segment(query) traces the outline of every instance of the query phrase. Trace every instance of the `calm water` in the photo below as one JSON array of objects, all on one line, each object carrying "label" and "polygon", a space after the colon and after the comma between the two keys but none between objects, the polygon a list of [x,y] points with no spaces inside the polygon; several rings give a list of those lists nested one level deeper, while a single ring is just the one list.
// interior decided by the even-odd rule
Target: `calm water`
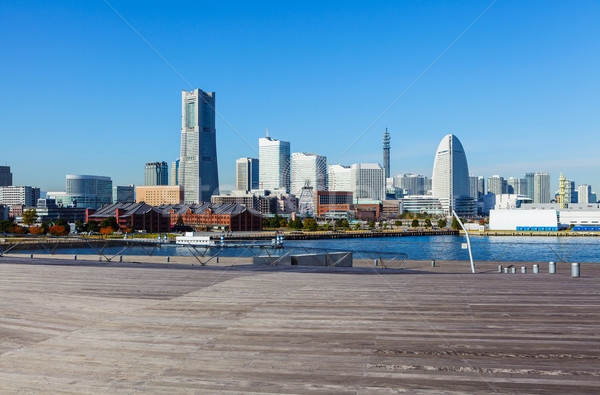
[{"label": "calm water", "polygon": [[[462,244],[467,242],[464,236],[417,236],[413,237],[300,241],[285,241],[285,248],[280,250],[267,250],[270,255],[296,254],[323,251],[353,251],[355,258],[374,259],[380,257],[386,260],[404,253],[409,259],[462,260],[469,260],[468,251],[462,248]],[[595,237],[472,237],[471,241],[474,260],[483,261],[549,261],[600,262],[600,238]],[[266,252],[256,248],[249,249],[243,248],[211,248],[206,251],[207,256],[218,254],[224,257],[248,257],[259,254],[266,256]],[[187,247],[181,246],[166,245],[155,249],[153,254],[163,256],[189,256],[205,252],[205,248],[198,248],[194,251]],[[107,247],[104,251],[104,255],[144,255],[151,251],[153,247],[149,246],[144,249],[140,247],[133,247],[121,252],[122,247]],[[88,248],[78,248],[74,249],[57,249],[56,254],[99,254],[96,250]],[[18,251],[22,253],[48,254],[44,249],[33,251]],[[256,242],[249,245],[265,244],[265,242]]]}]

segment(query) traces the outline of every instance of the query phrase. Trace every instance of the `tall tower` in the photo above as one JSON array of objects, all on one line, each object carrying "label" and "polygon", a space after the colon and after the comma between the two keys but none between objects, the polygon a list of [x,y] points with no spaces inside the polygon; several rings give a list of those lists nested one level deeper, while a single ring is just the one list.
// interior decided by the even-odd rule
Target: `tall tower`
[{"label": "tall tower", "polygon": [[385,177],[386,179],[390,177],[390,142],[391,138],[389,133],[388,132],[387,127],[386,130],[383,135],[383,165],[385,173]]},{"label": "tall tower", "polygon": [[290,190],[290,171],[284,171],[289,170],[290,162],[290,143],[286,141],[282,141],[274,139],[268,136],[268,130],[265,138],[259,138],[259,180],[260,188],[268,190],[283,189]]},{"label": "tall tower", "polygon": [[182,118],[180,164],[178,179],[179,185],[184,187],[184,203],[210,202],[212,194],[218,194],[219,185],[216,144],[215,113],[215,92],[207,92],[197,89],[189,92],[182,90]]},{"label": "tall tower", "polygon": [[566,192],[565,194],[566,179],[562,173],[560,173],[559,182],[559,198],[560,208],[565,208],[567,203],[565,198]]},{"label": "tall tower", "polygon": [[145,164],[145,185],[149,186],[156,185],[168,185],[168,163],[164,162],[150,162]]},{"label": "tall tower", "polygon": [[243,191],[249,191],[253,189],[258,189],[259,185],[259,160],[255,158],[250,158],[244,157],[236,160],[236,190]]}]

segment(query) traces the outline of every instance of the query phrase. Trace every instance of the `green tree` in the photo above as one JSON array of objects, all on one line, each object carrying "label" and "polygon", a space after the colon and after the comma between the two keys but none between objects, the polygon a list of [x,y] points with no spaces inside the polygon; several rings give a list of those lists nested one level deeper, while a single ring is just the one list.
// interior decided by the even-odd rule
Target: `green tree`
[{"label": "green tree", "polygon": [[417,220],[416,218],[412,220],[411,227],[415,228],[419,226],[419,223],[418,218]]},{"label": "green tree", "polygon": [[348,221],[349,220],[343,219],[342,222],[342,226],[340,227],[347,229],[351,226],[350,225]]},{"label": "green tree", "polygon": [[178,214],[177,219],[175,225],[178,226],[183,226],[185,225],[181,214]]},{"label": "green tree", "polygon": [[275,216],[270,219],[270,227],[273,228],[279,228],[280,226],[280,222],[281,218],[276,214]]},{"label": "green tree", "polygon": [[8,233],[11,226],[12,226],[12,222],[8,220],[2,220],[4,221],[0,221],[0,233]]},{"label": "green tree", "polygon": [[302,229],[302,221],[298,218],[295,219],[289,222],[289,227],[290,227],[297,230]]},{"label": "green tree", "polygon": [[117,221],[115,217],[113,215],[112,217],[108,217],[101,221],[99,225],[100,228],[104,228],[109,227],[113,229],[113,231],[117,231],[119,230],[119,226]]},{"label": "green tree", "polygon": [[438,222],[438,226],[439,228],[443,228],[446,227],[447,223],[445,219],[439,219]]},{"label": "green tree", "polygon": [[41,234],[47,234],[49,230],[49,229],[52,225],[51,221],[47,220],[45,221],[44,221],[40,227]]},{"label": "green tree", "polygon": [[33,225],[31,224],[35,223],[38,218],[38,215],[36,209],[29,209],[24,211],[22,215],[23,223],[28,226]]},{"label": "green tree", "polygon": [[387,223],[385,223],[384,222],[383,227],[384,230],[387,229]]},{"label": "green tree", "polygon": [[428,218],[426,218],[424,222],[424,226],[427,227],[427,228],[432,226],[431,220]]},{"label": "green tree", "polygon": [[97,222],[92,220],[90,220],[86,222],[85,226],[87,231],[90,232],[99,232],[100,228]]},{"label": "green tree", "polygon": [[280,227],[287,227],[288,225],[285,219],[281,219],[279,222]]},{"label": "green tree", "polygon": [[375,223],[372,219],[371,221],[369,221],[368,225],[369,229],[374,229],[375,225]]},{"label": "green tree", "polygon": [[360,228],[360,224],[358,223],[357,223],[354,225],[354,229],[357,230],[361,229]]},{"label": "green tree", "polygon": [[451,226],[452,229],[457,230],[460,228],[460,225],[456,217],[453,217],[452,221]]},{"label": "green tree", "polygon": [[402,222],[399,220],[397,220],[394,222],[394,226],[399,227],[403,226],[402,225]]},{"label": "green tree", "polygon": [[76,231],[82,233],[80,232],[85,232],[86,228],[85,227],[85,223],[80,219],[79,219],[75,221],[75,223]]},{"label": "green tree", "polygon": [[314,218],[305,218],[303,222],[303,227],[308,230],[313,231],[317,230],[318,227],[316,222]]}]

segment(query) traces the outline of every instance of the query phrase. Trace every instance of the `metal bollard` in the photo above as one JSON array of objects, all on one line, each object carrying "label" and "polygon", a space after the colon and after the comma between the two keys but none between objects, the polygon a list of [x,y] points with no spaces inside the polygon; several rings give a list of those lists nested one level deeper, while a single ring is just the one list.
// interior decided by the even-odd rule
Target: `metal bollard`
[{"label": "metal bollard", "polygon": [[74,255],[73,259],[76,261],[77,259],[77,255]]},{"label": "metal bollard", "polygon": [[437,261],[433,260],[431,262],[431,267],[435,267],[436,266],[436,262]]},{"label": "metal bollard", "polygon": [[538,264],[534,264],[533,267],[533,273],[535,274],[539,274],[539,266]]},{"label": "metal bollard", "polygon": [[33,254],[30,254],[30,258],[33,258],[34,257]]},{"label": "metal bollard", "polygon": [[571,276],[574,278],[576,278],[580,277],[580,264],[578,263],[572,263],[571,266]]},{"label": "metal bollard", "polygon": [[514,274],[516,273],[516,268],[514,267],[511,268],[511,273]]},{"label": "metal bollard", "polygon": [[504,273],[507,274],[509,273],[509,268],[504,268]]},{"label": "metal bollard", "polygon": [[556,272],[556,263],[552,261],[550,262],[549,263],[549,273],[551,274],[555,274]]},{"label": "metal bollard", "polygon": [[504,266],[500,265],[498,267],[498,272],[501,273],[502,273],[503,269],[503,267]]},{"label": "metal bollard", "polygon": [[525,274],[527,269],[526,268],[524,265],[522,268],[521,266],[521,273],[524,274]]},{"label": "metal bollard", "polygon": [[119,262],[122,262],[123,258],[123,256],[119,256]]},{"label": "metal bollard", "polygon": [[99,257],[98,261],[101,262],[102,262],[102,256],[99,256]]},{"label": "metal bollard", "polygon": [[166,260],[167,263],[170,262],[170,256],[169,258],[167,255]]},{"label": "metal bollard", "polygon": [[374,260],[374,265],[377,266],[378,266],[379,260],[377,259]]},{"label": "metal bollard", "polygon": [[215,259],[216,263],[219,263],[219,257],[216,257]]}]

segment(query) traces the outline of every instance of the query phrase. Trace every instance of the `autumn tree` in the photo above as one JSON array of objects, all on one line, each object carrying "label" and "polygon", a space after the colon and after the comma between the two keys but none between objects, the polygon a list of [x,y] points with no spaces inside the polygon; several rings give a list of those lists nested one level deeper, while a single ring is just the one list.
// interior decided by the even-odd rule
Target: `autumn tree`
[{"label": "autumn tree", "polygon": [[52,236],[64,236],[68,235],[69,232],[66,230],[64,226],[58,225],[54,225],[50,227],[48,231]]},{"label": "autumn tree", "polygon": [[110,227],[113,231],[117,231],[119,230],[119,226],[117,221],[115,217],[111,216],[106,218],[100,222],[99,227],[102,228]]},{"label": "autumn tree", "polygon": [[23,212],[22,217],[23,223],[28,226],[33,225],[31,224],[35,223],[38,218],[38,215],[36,209],[28,209]]},{"label": "autumn tree", "polygon": [[29,228],[29,232],[33,235],[41,235],[45,234],[42,227],[33,227],[33,226]]},{"label": "autumn tree", "polygon": [[102,227],[100,230],[100,234],[105,235],[109,235],[113,233],[113,228],[109,226],[105,227]]}]

